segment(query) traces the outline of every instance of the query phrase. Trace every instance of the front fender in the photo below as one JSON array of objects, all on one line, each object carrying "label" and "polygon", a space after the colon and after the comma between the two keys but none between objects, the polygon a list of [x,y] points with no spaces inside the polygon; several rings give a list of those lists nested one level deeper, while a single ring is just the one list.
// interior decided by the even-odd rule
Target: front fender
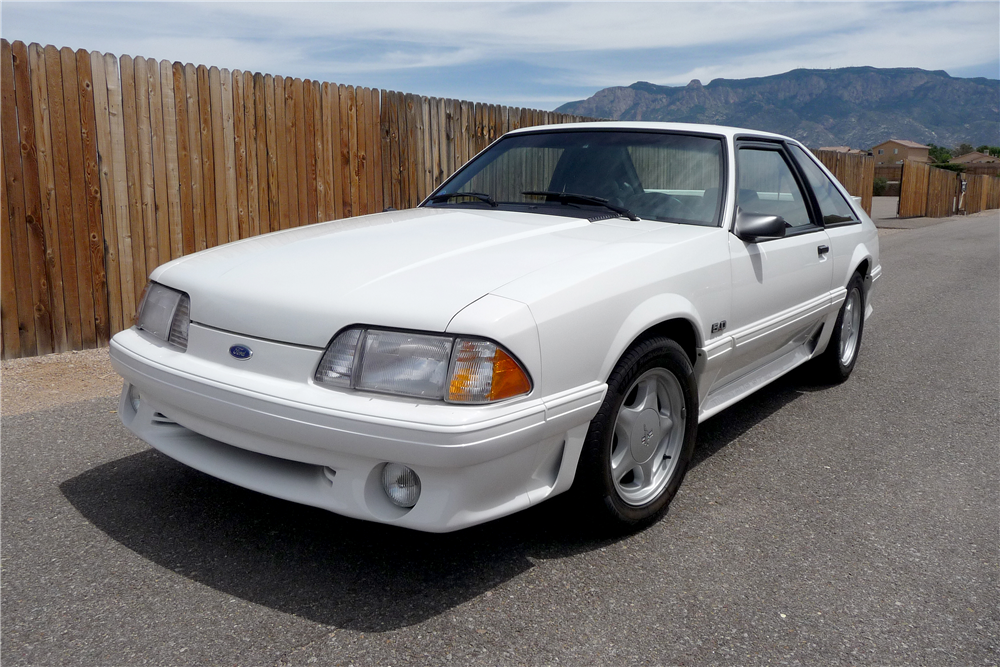
[{"label": "front fender", "polygon": [[681,319],[688,321],[695,331],[695,346],[701,348],[705,329],[702,318],[695,307],[688,299],[676,294],[659,294],[651,297],[636,306],[624,320],[615,335],[600,368],[600,377],[604,379],[608,378],[617,362],[631,345],[645,332],[659,324],[672,320]]}]

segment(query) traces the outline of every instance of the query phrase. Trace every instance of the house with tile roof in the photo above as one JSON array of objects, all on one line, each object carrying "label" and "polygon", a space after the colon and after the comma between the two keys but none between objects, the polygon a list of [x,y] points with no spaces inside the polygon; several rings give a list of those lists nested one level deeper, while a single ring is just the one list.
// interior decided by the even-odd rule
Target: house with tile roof
[{"label": "house with tile roof", "polygon": [[877,145],[870,150],[875,158],[876,166],[883,165],[901,164],[907,160],[918,162],[929,163],[929,146],[923,145],[913,141],[892,139]]},{"label": "house with tile roof", "polygon": [[970,164],[993,163],[1000,162],[1000,158],[979,152],[974,152],[976,151],[952,158],[949,162],[955,164]]}]

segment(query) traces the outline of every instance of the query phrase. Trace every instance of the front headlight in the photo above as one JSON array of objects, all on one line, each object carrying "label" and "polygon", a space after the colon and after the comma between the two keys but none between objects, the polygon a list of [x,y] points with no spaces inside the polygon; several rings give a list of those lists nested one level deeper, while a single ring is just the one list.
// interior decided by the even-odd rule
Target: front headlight
[{"label": "front headlight", "polygon": [[369,329],[357,327],[340,332],[329,345],[314,375],[317,384],[399,395],[422,397],[456,403],[477,404],[493,402],[526,394],[531,391],[531,380],[518,361],[498,344],[488,340],[400,331]]},{"label": "front headlight", "polygon": [[184,351],[188,344],[188,333],[190,322],[190,300],[187,294],[151,281],[147,286],[136,319],[136,327]]}]

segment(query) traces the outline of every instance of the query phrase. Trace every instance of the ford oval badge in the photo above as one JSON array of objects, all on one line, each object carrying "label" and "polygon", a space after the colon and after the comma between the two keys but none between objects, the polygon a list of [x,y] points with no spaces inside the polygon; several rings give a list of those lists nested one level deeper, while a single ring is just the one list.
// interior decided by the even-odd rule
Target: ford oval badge
[{"label": "ford oval badge", "polygon": [[235,344],[228,349],[231,356],[239,360],[249,360],[254,352],[247,346],[240,344]]}]

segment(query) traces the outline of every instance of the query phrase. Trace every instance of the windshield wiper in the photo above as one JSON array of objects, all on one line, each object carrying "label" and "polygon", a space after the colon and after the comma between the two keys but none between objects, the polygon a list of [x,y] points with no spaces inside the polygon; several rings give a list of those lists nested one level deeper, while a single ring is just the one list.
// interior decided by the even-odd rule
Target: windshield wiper
[{"label": "windshield wiper", "polygon": [[428,198],[428,201],[433,202],[437,202],[446,201],[453,198],[462,197],[470,197],[478,199],[488,204],[492,207],[498,207],[499,205],[490,195],[478,192],[454,192],[450,193],[442,193],[434,195]]},{"label": "windshield wiper", "polygon": [[554,191],[540,190],[522,191],[522,195],[535,196],[543,196],[556,199],[564,203],[572,202],[599,205],[625,216],[632,221],[637,221],[640,219],[627,208],[613,204],[606,199],[590,195]]}]

